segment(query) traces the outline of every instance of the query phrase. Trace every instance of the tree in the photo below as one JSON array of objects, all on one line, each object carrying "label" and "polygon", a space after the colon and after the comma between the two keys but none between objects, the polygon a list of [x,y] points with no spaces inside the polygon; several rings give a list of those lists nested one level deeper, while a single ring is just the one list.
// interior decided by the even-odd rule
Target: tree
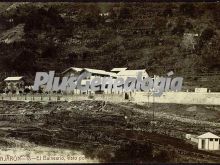
[{"label": "tree", "polygon": [[212,4],[211,2],[209,5],[213,4],[212,5],[211,7],[210,11],[211,9],[212,16],[215,23],[219,28],[220,26],[220,5],[218,2],[217,4],[215,3]]},{"label": "tree", "polygon": [[168,6],[167,6],[163,12],[163,16],[168,17],[172,17],[173,16],[173,12],[171,8]]},{"label": "tree", "polygon": [[100,22],[101,24],[101,19],[102,21],[100,14],[99,16],[100,11],[99,7],[94,5],[90,5],[84,10],[82,10],[78,16],[79,20],[79,22],[81,22],[83,26],[84,24],[89,28],[96,28],[99,24]]},{"label": "tree", "polygon": [[155,17],[155,19],[154,23],[153,28],[158,31],[161,32],[166,28],[167,19],[166,19],[163,17]]},{"label": "tree", "polygon": [[212,28],[206,28],[202,33],[200,37],[201,40],[206,41],[210,40],[213,36],[214,36],[215,32]]},{"label": "tree", "polygon": [[30,93],[31,90],[29,88],[25,88],[24,91],[24,93]]},{"label": "tree", "polygon": [[201,57],[203,61],[203,65],[207,67],[210,71],[216,71],[214,70],[220,71],[220,40],[220,36],[215,36],[211,39],[210,39],[208,44],[204,45],[201,49]]},{"label": "tree", "polygon": [[11,64],[14,70],[15,70],[20,73],[23,73],[34,72],[36,68],[35,67],[35,53],[30,50],[23,50],[20,54],[16,55],[18,56],[16,57],[12,60]]},{"label": "tree", "polygon": [[174,156],[175,155],[171,155],[169,151],[163,150],[161,151],[156,155],[155,159],[159,162],[169,162],[172,156],[173,158]]},{"label": "tree", "polygon": [[177,21],[176,26],[173,28],[172,33],[177,35],[181,35],[179,36],[183,35],[183,34],[185,31],[183,23],[183,21],[180,17]]},{"label": "tree", "polygon": [[64,24],[64,20],[62,18],[59,14],[57,10],[53,8],[49,8],[48,11],[42,8],[38,9],[33,9],[33,11],[30,11],[30,12],[26,18],[25,24],[24,31],[27,32],[34,30],[47,30],[51,31],[51,28],[58,28],[62,25]]},{"label": "tree", "polygon": [[109,11],[110,15],[110,18],[113,19],[117,18],[117,14],[113,9],[112,7]]},{"label": "tree", "polygon": [[195,8],[194,4],[189,3],[185,3],[181,5],[180,5],[179,9],[180,13],[181,13],[186,16],[195,16]]},{"label": "tree", "polygon": [[191,22],[187,21],[185,25],[186,28],[190,30],[194,29],[193,28],[193,26]]},{"label": "tree", "polygon": [[216,33],[212,28],[206,28],[202,33],[200,37],[199,36],[199,41],[197,47],[199,49],[201,49],[204,45],[205,44],[209,42],[210,40]]},{"label": "tree", "polygon": [[[3,82],[0,82],[0,93],[3,93],[5,89],[6,88],[6,84],[3,80]],[[2,90],[3,92],[1,92]]]},{"label": "tree", "polygon": [[122,7],[119,14],[119,18],[122,19],[127,19],[132,18],[132,14],[130,8],[129,8],[125,6],[126,7]]},{"label": "tree", "polygon": [[153,159],[153,148],[151,144],[149,143],[142,144],[137,142],[134,142],[132,141],[120,147],[115,153],[115,157],[113,158],[112,159],[113,162],[127,162],[131,163],[131,162],[135,163],[146,162],[151,162]]},{"label": "tree", "polygon": [[45,58],[53,58],[57,56],[58,49],[59,48],[52,43],[54,42],[49,42],[48,45],[47,44],[41,56]]}]

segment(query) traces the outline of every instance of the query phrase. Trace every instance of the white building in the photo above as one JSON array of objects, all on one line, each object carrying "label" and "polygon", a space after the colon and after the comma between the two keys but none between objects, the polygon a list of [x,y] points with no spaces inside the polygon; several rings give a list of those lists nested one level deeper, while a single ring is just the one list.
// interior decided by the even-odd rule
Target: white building
[{"label": "white building", "polygon": [[105,17],[109,16],[111,14],[108,12],[104,12],[106,13],[99,13],[100,16]]},{"label": "white building", "polygon": [[[121,70],[121,71],[117,73],[117,77],[120,77],[124,79],[124,81],[128,78],[137,78],[140,73],[141,73],[141,78],[143,79],[149,76],[148,75],[148,74],[145,69],[142,69],[138,70]],[[118,93],[124,93],[125,95],[125,99],[133,98],[132,97],[132,93],[133,93],[136,91],[134,90],[128,93],[125,93],[123,89],[121,89],[123,90]]]},{"label": "white building", "polygon": [[208,91],[208,89],[206,88],[195,88],[195,92],[198,93],[207,93]]},{"label": "white building", "polygon": [[108,72],[104,70],[92,69],[88,68],[84,68],[81,72],[87,72],[91,73],[92,77],[91,75],[91,78],[97,77],[95,76],[104,77],[111,77],[116,78],[117,77],[116,73],[110,72]]},{"label": "white building", "polygon": [[79,75],[79,73],[84,69],[82,68],[75,67],[71,67],[65,70],[65,71],[61,73],[63,76],[64,77],[68,77],[72,76]]},{"label": "white building", "polygon": [[6,86],[5,91],[8,91],[14,93],[12,92],[17,92],[15,93],[19,94],[19,92],[23,92],[25,83],[24,78],[21,76],[17,77],[6,77],[8,78],[4,79],[5,84],[6,82]]},{"label": "white building", "polygon": [[196,33],[184,33],[183,38],[182,44],[185,49],[190,49],[188,50],[193,49],[195,49],[195,46],[197,42],[196,37],[200,36]]},{"label": "white building", "polygon": [[[117,74],[113,72],[108,72],[104,70],[95,69],[87,68],[69,67],[71,68],[66,69],[65,71],[61,73],[63,77],[64,76],[67,77],[74,76],[78,76],[83,73],[86,72],[91,73],[91,77],[86,78],[81,81],[82,85],[86,85],[87,80],[88,81],[91,81],[93,78],[98,77],[112,77],[113,79],[117,78]],[[73,93],[78,94],[82,93],[80,90],[76,89],[70,93]],[[107,90],[105,91],[98,91],[102,93],[102,92],[106,93],[110,93],[113,91]],[[90,93],[94,93],[89,90],[90,91],[83,92],[84,93],[88,94]]]},{"label": "white building", "polygon": [[198,139],[198,149],[203,150],[220,150],[220,137],[212,133],[208,132],[206,133],[201,135],[197,137]]},{"label": "white building", "polygon": [[[90,81],[96,77],[110,77],[114,79],[118,78],[117,77],[117,74],[113,72],[108,72],[104,70],[92,69],[88,68],[84,68],[80,73],[86,72],[91,73],[91,77],[87,78],[82,81],[82,84],[86,84],[86,81]],[[95,92],[98,93],[100,92],[101,93],[105,92],[103,93],[112,93],[112,89],[110,90],[106,89],[105,91],[101,91],[101,90],[99,92]],[[85,93],[93,93],[92,91],[88,91]],[[100,90],[101,88],[101,87],[100,85]],[[107,86],[106,87],[107,89]]]},{"label": "white building", "polygon": [[[112,84],[116,78],[121,77],[125,80],[130,77],[138,78],[137,77],[141,72],[141,78],[143,79],[147,77],[148,77],[148,75],[145,69],[135,70],[127,70],[127,68],[114,68],[110,71],[100,70],[99,69],[83,68],[71,67],[69,68],[63,72],[62,71],[62,75],[67,77],[72,76],[78,76],[83,73],[87,72],[91,74],[91,76],[83,79],[81,82],[82,85],[86,85],[86,82],[89,81],[91,82],[95,77],[100,77],[102,78],[107,77],[111,77],[113,81],[112,83],[111,80],[106,80],[105,90],[103,92],[101,89],[101,85],[100,87],[100,91],[94,92],[97,93],[107,93],[105,94],[115,93],[119,94],[124,92],[123,88],[120,90],[114,91],[114,89],[109,86],[109,84],[113,85]],[[78,89],[76,89],[71,93],[75,94],[74,93],[80,94],[83,92]],[[90,94],[94,93],[93,91],[89,90],[82,93],[86,94]],[[132,92],[129,92],[129,96],[131,96],[131,93],[134,91],[130,91]]]},{"label": "white building", "polygon": [[123,77],[121,78],[127,79],[129,77],[137,77],[140,72],[142,74],[142,78],[144,78],[148,77],[148,74],[145,69],[141,69],[139,70],[124,70],[120,71],[117,75],[119,77]]},{"label": "white building", "polygon": [[198,143],[198,137],[197,139],[198,135],[186,134],[186,139],[187,139],[193,142]]},{"label": "white building", "polygon": [[122,71],[124,71],[128,68],[113,68],[111,71],[111,72],[118,73]]}]

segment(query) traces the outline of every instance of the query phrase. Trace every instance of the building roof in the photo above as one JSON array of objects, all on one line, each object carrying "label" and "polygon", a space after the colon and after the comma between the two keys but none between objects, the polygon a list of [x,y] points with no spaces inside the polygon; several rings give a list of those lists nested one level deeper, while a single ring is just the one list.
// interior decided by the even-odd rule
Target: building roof
[{"label": "building roof", "polygon": [[92,73],[104,75],[107,75],[106,71],[97,69],[84,68],[84,70],[85,70]]},{"label": "building roof", "polygon": [[117,77],[117,74],[116,73],[108,72],[106,72],[110,75],[109,76],[113,77]]},{"label": "building roof", "polygon": [[142,69],[140,70],[126,70],[122,71],[117,74],[119,76],[135,76],[136,77],[140,71],[143,75],[143,73],[146,75],[148,75],[145,70],[146,69]]},{"label": "building roof", "polygon": [[8,77],[5,79],[3,80],[6,81],[18,81],[22,79],[24,77],[21,76],[19,77]]},{"label": "building roof", "polygon": [[210,132],[208,132],[206,133],[201,135],[196,138],[200,138],[205,139],[210,138],[220,138],[220,137]]},{"label": "building roof", "polygon": [[84,70],[88,71],[88,72],[97,74],[101,75],[105,75],[115,77],[117,77],[116,73],[104,71],[105,70],[92,69],[88,68],[84,68]]},{"label": "building roof", "polygon": [[114,68],[110,71],[120,71],[118,72],[126,70],[128,68]]},{"label": "building roof", "polygon": [[71,67],[67,69],[63,72],[61,73],[63,74],[70,70],[72,70],[76,72],[79,72],[83,70],[83,68],[73,67]]}]

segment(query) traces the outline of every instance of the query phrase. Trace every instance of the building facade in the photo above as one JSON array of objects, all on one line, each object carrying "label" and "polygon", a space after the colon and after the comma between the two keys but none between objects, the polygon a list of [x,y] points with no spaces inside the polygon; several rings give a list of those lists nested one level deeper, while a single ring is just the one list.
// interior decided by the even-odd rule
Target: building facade
[{"label": "building facade", "polygon": [[8,92],[10,93],[14,93],[18,94],[24,91],[25,86],[25,82],[23,77],[21,76],[19,77],[8,77],[3,81],[6,83],[5,92],[8,93]]},{"label": "building facade", "polygon": [[220,137],[216,135],[212,134],[214,133],[207,132],[209,133],[206,133],[197,137],[198,139],[198,149],[203,150],[220,150]]}]

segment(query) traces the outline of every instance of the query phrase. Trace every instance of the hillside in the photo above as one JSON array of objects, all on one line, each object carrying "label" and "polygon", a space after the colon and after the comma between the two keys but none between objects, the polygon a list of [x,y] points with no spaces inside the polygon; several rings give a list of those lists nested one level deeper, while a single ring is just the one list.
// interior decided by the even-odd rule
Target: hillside
[{"label": "hillside", "polygon": [[[214,91],[219,91],[220,87],[215,82],[220,78],[215,76],[220,70],[220,13],[220,3],[192,3],[188,4],[180,3],[173,4],[161,3],[90,3],[83,4],[77,3],[16,3],[9,6],[4,3],[0,3],[0,7],[1,11],[0,16],[0,46],[1,50],[0,55],[0,75],[1,79],[10,75],[26,75],[32,78],[36,71],[43,71],[54,70],[61,72],[70,66],[83,67],[88,67],[108,70],[114,67],[127,67],[131,69],[135,69],[146,68],[150,75],[157,74],[163,75],[172,69],[178,75],[184,76],[192,87],[194,82],[194,84],[210,88]],[[197,75],[205,76],[206,80],[200,82],[201,77]]]},{"label": "hillside", "polygon": [[[171,104],[139,105],[131,103],[121,104],[106,102],[105,108],[102,101],[94,101],[52,102],[26,102],[0,101],[1,110],[0,137],[1,154],[10,149],[15,151],[15,153],[23,152],[24,148],[31,149],[30,153],[36,152],[40,150],[45,152],[46,147],[50,149],[51,156],[56,152],[57,148],[75,151],[79,151],[89,159],[95,159],[101,162],[146,162],[195,163],[219,163],[219,152],[211,152],[198,150],[196,144],[186,140],[185,135],[188,133],[198,135],[208,131],[219,134],[220,130],[220,125],[218,116],[220,115],[219,106],[214,108],[202,105],[199,106]],[[153,125],[152,121],[152,114],[153,106],[157,106]],[[23,148],[20,148],[21,144],[23,144]],[[210,116],[206,116],[209,112]]]}]

